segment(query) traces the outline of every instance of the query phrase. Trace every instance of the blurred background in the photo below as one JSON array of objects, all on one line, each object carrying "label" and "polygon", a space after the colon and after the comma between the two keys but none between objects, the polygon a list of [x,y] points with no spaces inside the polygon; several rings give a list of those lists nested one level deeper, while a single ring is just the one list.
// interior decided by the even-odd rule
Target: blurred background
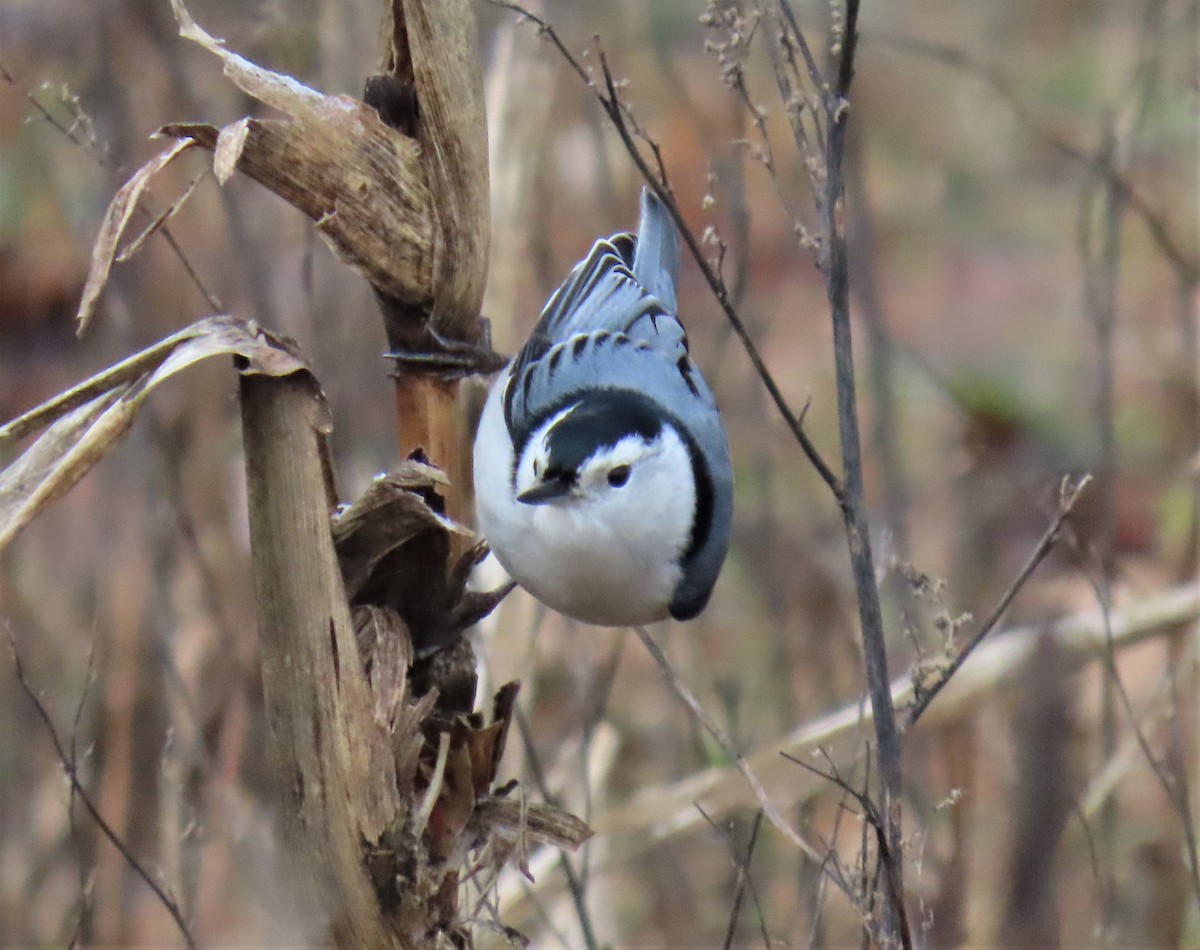
[{"label": "blurred background", "polygon": [[[1149,601],[1197,576],[1198,26],[1197,0],[905,0],[864,4],[847,164],[856,354],[872,526],[894,676],[943,649],[947,625],[991,611],[1052,519],[1063,474],[1097,476],[1072,516],[1068,538],[1021,592],[1004,623],[1039,624],[1082,611]],[[292,943],[275,866],[234,373],[211,360],[156,392],[126,443],[0,556],[0,625],[77,759],[80,777],[107,822],[176,898],[204,946]],[[202,175],[169,232],[116,270],[90,331],[76,340],[72,321],[100,220],[114,191],[163,145],[149,135],[168,121],[228,122],[261,108],[226,82],[214,57],[178,38],[167,0],[4,0],[0,21],[0,419],[6,420],[211,311],[201,286],[229,311],[297,338],[333,404],[339,485],[347,499],[396,462],[393,398],[381,321],[367,283],[337,261],[301,214],[241,176],[219,188],[198,152],[155,181],[148,204],[159,212]],[[906,884],[913,927],[923,945],[1200,946],[1200,911],[1184,833],[1198,772],[1196,630],[1187,625],[1086,664],[1043,642],[1032,665],[998,674],[905,737]],[[536,867],[536,882],[501,881],[501,918],[545,947],[844,946],[860,942],[860,914],[790,842],[744,807],[672,830],[632,805],[664,798],[692,775],[726,764],[629,633],[571,625],[516,593],[478,635],[485,689],[519,676],[524,727],[500,771],[538,794],[536,778],[603,831],[565,870],[557,858]],[[639,122],[656,141],[689,227],[725,242],[724,275],[773,375],[827,460],[839,460],[830,324],[823,280],[795,225],[818,232],[808,179],[761,43],[721,54],[729,32],[701,25],[702,0],[529,1],[573,51],[597,63],[597,36]],[[839,509],[781,421],[694,263],[685,258],[678,297],[695,356],[719,396],[738,475],[734,546],[709,608],[696,622],[653,630],[678,672],[740,749],[750,752],[864,696],[856,605]],[[552,47],[508,10],[477,5],[491,128],[494,229],[487,315],[498,350],[515,351],[552,290],[595,238],[635,225],[639,177],[592,96]],[[48,733],[17,684],[9,649],[0,661],[0,945],[171,946],[180,939],[167,913],[71,796]],[[357,95],[379,56],[375,0],[191,0],[193,17],[244,56],[328,92]],[[864,827],[838,789],[795,768],[767,786],[813,843],[830,842],[853,870]],[[798,1],[793,9],[823,60],[831,6]],[[868,729],[836,761],[850,785],[868,782]],[[732,54],[763,125],[721,76]],[[485,928],[479,945],[504,945]]]}]

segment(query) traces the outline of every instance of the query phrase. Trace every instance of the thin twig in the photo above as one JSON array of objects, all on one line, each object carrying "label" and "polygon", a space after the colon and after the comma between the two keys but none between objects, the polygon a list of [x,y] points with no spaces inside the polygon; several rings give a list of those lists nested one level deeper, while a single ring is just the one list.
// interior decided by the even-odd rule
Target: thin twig
[{"label": "thin twig", "polygon": [[724,950],[728,950],[732,947],[745,891],[749,889],[758,913],[761,933],[765,946],[770,949],[770,940],[766,928],[761,904],[749,870],[763,816],[761,809],[756,812],[745,854],[741,857],[737,854],[732,836],[728,830],[722,828],[710,818],[700,805],[696,802],[696,808],[711,828],[721,836],[727,845],[735,866],[736,882],[735,893],[723,946]]},{"label": "thin twig", "polygon": [[[823,862],[816,870],[816,886],[812,895],[808,947],[812,950],[824,943],[819,939],[822,935],[824,920],[823,916],[826,898],[826,880],[837,874],[843,874],[840,861],[835,850],[829,849]],[[844,807],[846,793],[842,793],[834,818],[830,836],[830,841],[837,842],[840,838],[843,819],[847,812]],[[833,873],[828,872],[826,866],[831,862],[836,866]],[[842,890],[851,891],[847,881]],[[869,773],[869,754],[867,758]]]},{"label": "thin twig", "polygon": [[902,793],[901,737],[896,724],[889,679],[886,642],[865,507],[865,496],[849,305],[849,257],[844,222],[845,184],[843,172],[849,114],[848,95],[853,76],[857,34],[858,0],[847,0],[835,91],[832,96],[821,90],[828,139],[825,157],[825,190],[821,208],[823,231],[827,246],[826,287],[832,322],[838,421],[843,463],[844,494],[842,511],[857,599],[868,693],[873,711],[882,798],[883,831],[894,866],[887,896],[890,908],[885,915],[885,928],[890,938],[910,942],[903,905],[901,809]]},{"label": "thin twig", "polygon": [[[559,849],[560,862],[586,947],[590,950],[598,950],[599,945],[587,905],[586,882],[582,880],[571,864],[565,851]],[[514,715],[532,777],[544,801],[554,803],[558,799],[552,793],[535,744],[531,728],[523,711],[519,707],[514,710]],[[586,768],[583,782],[587,784]]]},{"label": "thin twig", "polygon": [[934,699],[966,661],[972,653],[998,624],[1011,603],[1037,568],[1048,555],[1059,539],[1062,527],[1082,492],[1090,481],[1090,476],[1085,476],[1073,485],[1064,479],[1061,489],[1058,512],[1019,572],[972,638],[931,685],[914,691],[914,702],[909,711],[906,728],[912,727]]},{"label": "thin twig", "polygon": [[105,837],[121,855],[127,864],[151,890],[173,919],[189,950],[196,950],[197,945],[175,901],[151,875],[132,853],[124,842],[103,817],[79,780],[75,761],[71,758],[60,737],[49,712],[27,680],[15,639],[10,631],[9,642],[18,684],[34,706],[50,737],[60,764],[68,780],[73,793],[82,803]]},{"label": "thin twig", "polygon": [[727,950],[731,947],[735,933],[737,919],[745,892],[749,889],[757,914],[761,936],[765,947],[769,950],[771,946],[762,905],[750,871],[750,866],[762,821],[763,815],[761,810],[756,813],[752,826],[750,839],[747,845],[745,855],[740,864],[738,874],[738,884],[724,945]]},{"label": "thin twig", "polygon": [[[1168,721],[1168,735],[1176,753],[1173,757],[1176,764],[1172,771],[1175,787],[1173,800],[1183,831],[1193,892],[1200,901],[1200,853],[1195,824],[1192,820],[1190,782],[1183,746],[1179,716],[1174,714]],[[1180,708],[1177,680],[1171,671],[1171,692],[1173,709],[1177,713]],[[1164,784],[1164,788],[1170,796],[1170,787]]]},{"label": "thin twig", "polygon": [[[93,145],[80,139],[72,127],[66,126],[55,116],[7,70],[0,61],[0,78],[22,94],[26,100],[42,117],[49,125],[78,147],[102,168],[112,170],[110,160]],[[224,309],[220,301],[206,286],[167,226],[163,224],[158,230],[181,264],[189,279],[214,313],[220,312]],[[151,221],[157,217],[143,202],[143,206],[139,205],[138,211]]]},{"label": "thin twig", "polygon": [[783,817],[775,806],[761,782],[740,753],[736,751],[722,728],[708,715],[691,690],[679,675],[652,636],[641,626],[633,628],[659,667],[663,677],[671,688],[688,707],[696,720],[734,764],[750,786],[764,812],[773,825],[798,847],[814,860],[820,862],[822,857]]},{"label": "thin twig", "polygon": [[[743,124],[747,116],[754,126],[758,139],[756,147],[741,134],[733,142],[740,152],[749,152],[764,169],[802,249],[816,248],[817,243],[792,203],[789,189],[779,177],[767,124],[768,112],[753,100],[747,83],[744,59],[756,34],[761,34],[776,66],[777,81],[788,119],[806,167],[813,168],[816,164],[804,120],[805,113],[811,115],[811,110],[805,110],[799,97],[792,96],[790,81],[778,63],[776,46],[768,29],[759,27],[762,21],[772,22],[760,11],[754,10],[748,25],[739,8],[731,6],[717,12],[710,11],[700,18],[703,24],[718,34],[719,39],[705,46],[717,55],[723,82],[732,90],[741,108],[737,110],[738,121]],[[735,303],[740,299],[735,286],[732,298]],[[814,201],[819,198],[819,188],[813,187]]]},{"label": "thin twig", "polygon": [[[95,680],[95,641],[93,637],[89,642],[85,681],[80,693],[73,717],[69,745],[69,762],[78,763],[78,738],[84,710],[86,706],[91,687]],[[90,889],[88,883],[88,872],[81,857],[79,869],[80,905],[75,932],[70,943],[76,946],[81,936],[90,901]],[[76,821],[75,808],[77,794],[75,785],[71,783],[67,811],[68,823],[71,837],[77,849],[82,850]]]},{"label": "thin twig", "polygon": [[828,96],[829,90],[827,82],[822,74],[804,34],[800,28],[788,0],[780,0],[779,6],[791,29],[791,35],[802,54],[809,77],[814,89],[822,99]]},{"label": "thin twig", "polygon": [[[831,93],[828,83],[822,74],[807,39],[801,30],[788,0],[780,0],[779,6],[786,23],[781,25],[778,41],[791,68],[795,86],[795,91],[785,72],[778,67],[773,46],[769,42],[767,47],[775,66],[776,80],[792,126],[798,150],[809,166],[810,176],[820,167],[810,150],[802,119],[802,110],[812,116],[817,154],[822,157],[828,149],[828,136],[826,124],[819,120],[818,105],[822,115],[828,116],[830,112]],[[808,80],[813,90],[813,100],[805,97],[802,90],[803,82],[795,55],[797,48],[803,58]],[[813,193],[818,203],[823,199],[822,190],[814,180]],[[803,110],[792,108],[793,102],[809,106]]]},{"label": "thin twig", "polygon": [[1189,873],[1194,891],[1200,899],[1200,853],[1198,849],[1196,829],[1192,818],[1189,783],[1185,769],[1172,770],[1154,753],[1133,707],[1133,703],[1117,668],[1115,635],[1111,606],[1105,599],[1105,590],[1100,581],[1088,567],[1086,556],[1074,539],[1069,539],[1069,546],[1076,556],[1081,572],[1092,588],[1094,596],[1100,606],[1105,648],[1102,658],[1107,681],[1111,683],[1121,707],[1129,721],[1136,742],[1140,751],[1179,819],[1183,835]]},{"label": "thin twig", "polygon": [[[889,902],[899,919],[898,936],[904,950],[912,950],[911,937],[904,905],[898,854],[892,849],[888,836],[886,825],[870,796],[854,788],[842,778],[828,754],[824,756],[831,769],[828,773],[788,753],[782,753],[784,758],[838,787],[856,801],[862,811],[860,816],[873,831],[879,858],[888,887]],[[874,886],[866,888],[866,895],[874,893]]]},{"label": "thin twig", "polygon": [[[865,919],[874,919],[875,900],[879,875],[882,870],[882,855],[877,853],[873,876],[868,880],[869,836],[869,822],[860,821],[860,829],[861,837],[858,857],[860,876],[860,892],[866,905]],[[865,769],[862,794],[865,798],[870,790],[870,743],[868,739],[865,743],[864,756]],[[862,950],[869,950],[869,932],[865,927],[862,936]],[[831,771],[836,775],[836,768],[831,761],[828,752],[824,747],[820,747],[821,755],[830,763]],[[843,789],[839,809],[845,809],[845,799],[849,793],[847,789]]]},{"label": "thin twig", "polygon": [[[1114,344],[1123,201],[1114,181],[1117,140],[1112,114],[1105,114],[1102,119],[1102,142],[1093,162],[1099,184],[1103,185],[1099,208],[1103,223],[1098,249],[1093,248],[1092,224],[1094,199],[1090,187],[1085,187],[1079,210],[1079,249],[1083,267],[1083,299],[1085,315],[1093,328],[1096,346],[1097,388],[1094,413],[1099,453],[1099,519],[1093,546],[1099,560],[1099,575],[1095,592],[1107,631],[1111,628],[1110,616],[1115,572],[1116,493],[1117,459],[1115,420],[1115,363]],[[1097,822],[1105,893],[1110,897],[1102,904],[1102,924],[1107,931],[1117,923],[1115,903],[1116,885],[1114,865],[1119,817],[1116,797],[1107,798]],[[1117,717],[1114,693],[1115,665],[1101,683],[1099,743],[1103,761],[1112,757],[1117,747]]]},{"label": "thin twig", "polygon": [[[925,57],[963,71],[981,80],[1008,104],[1017,120],[1038,140],[1063,156],[1091,170],[1096,170],[1095,157],[1083,148],[1063,138],[1040,121],[1017,93],[1009,79],[997,68],[977,60],[964,50],[900,34],[872,31],[866,38],[904,53]],[[1151,237],[1182,281],[1191,286],[1200,281],[1200,262],[1186,252],[1172,234],[1168,223],[1135,191],[1131,182],[1117,171],[1110,169],[1107,173],[1112,184],[1129,207],[1143,223]]]}]

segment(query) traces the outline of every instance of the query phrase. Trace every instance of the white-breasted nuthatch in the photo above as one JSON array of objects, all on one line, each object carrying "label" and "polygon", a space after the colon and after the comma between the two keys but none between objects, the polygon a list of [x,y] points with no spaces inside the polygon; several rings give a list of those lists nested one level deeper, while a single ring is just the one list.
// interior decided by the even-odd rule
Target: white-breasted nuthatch
[{"label": "white-breasted nuthatch", "polygon": [[651,191],[643,189],[638,235],[623,233],[597,242],[548,302],[526,345],[493,384],[475,441],[474,474],[478,522],[496,557],[513,579],[544,603],[576,619],[607,626],[642,624],[666,618],[691,619],[705,607],[727,552],[731,524],[733,477],[727,441],[713,394],[688,354],[687,337],[676,315],[677,236],[667,209]]}]

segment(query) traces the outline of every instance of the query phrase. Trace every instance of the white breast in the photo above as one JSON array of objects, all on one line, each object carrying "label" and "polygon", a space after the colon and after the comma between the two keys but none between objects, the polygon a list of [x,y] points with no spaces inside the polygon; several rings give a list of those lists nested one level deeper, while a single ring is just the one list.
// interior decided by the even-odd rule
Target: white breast
[{"label": "white breast", "polygon": [[684,484],[667,484],[667,474],[686,464],[686,449],[672,431],[668,448],[671,455],[654,482],[621,499],[621,503],[599,506],[582,503],[528,505],[515,500],[512,484],[513,446],[502,414],[502,382],[494,386],[484,409],[475,444],[474,475],[479,526],[501,564],[521,586],[550,606],[570,616],[598,625],[613,626],[644,624],[668,617],[668,606],[682,575],[678,560],[690,534],[695,490],[689,477]]}]

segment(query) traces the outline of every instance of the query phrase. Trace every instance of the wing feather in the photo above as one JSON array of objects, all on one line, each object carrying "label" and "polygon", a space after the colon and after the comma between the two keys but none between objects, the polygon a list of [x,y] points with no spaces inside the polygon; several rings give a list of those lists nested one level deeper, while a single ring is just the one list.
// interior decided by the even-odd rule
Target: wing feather
[{"label": "wing feather", "polygon": [[[689,360],[686,333],[675,315],[678,247],[673,224],[663,205],[648,191],[643,191],[638,234],[622,233],[595,242],[590,251],[549,299],[531,336],[514,361],[504,400],[504,417],[515,443],[522,444],[532,425],[562,401],[562,396],[588,384],[665,390],[646,394],[670,400],[681,382],[692,400],[698,398],[715,412],[712,396]],[[621,353],[622,337],[638,344]],[[670,365],[667,373],[656,359]],[[560,346],[571,340],[569,352]],[[667,385],[654,385],[663,377]]]}]

